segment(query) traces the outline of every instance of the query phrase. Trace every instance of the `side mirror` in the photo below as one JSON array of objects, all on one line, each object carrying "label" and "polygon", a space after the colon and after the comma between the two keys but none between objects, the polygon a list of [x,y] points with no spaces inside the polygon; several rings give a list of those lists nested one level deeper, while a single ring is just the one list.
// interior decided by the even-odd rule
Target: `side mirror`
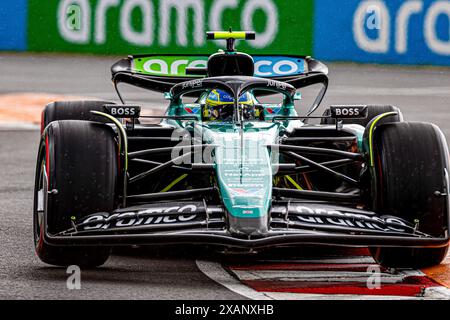
[{"label": "side mirror", "polygon": [[171,100],[172,98],[172,94],[169,92],[164,92],[164,99],[167,100]]},{"label": "side mirror", "polygon": [[302,98],[302,96],[300,92],[296,92],[294,95],[293,99],[296,100],[301,100]]}]

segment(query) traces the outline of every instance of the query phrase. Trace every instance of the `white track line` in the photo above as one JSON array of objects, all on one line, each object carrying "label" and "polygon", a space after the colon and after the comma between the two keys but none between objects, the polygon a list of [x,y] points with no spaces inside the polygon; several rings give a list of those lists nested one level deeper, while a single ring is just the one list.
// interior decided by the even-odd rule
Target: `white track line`
[{"label": "white track line", "polygon": [[385,284],[390,283],[398,283],[403,281],[406,275],[400,274],[376,273],[344,271],[323,271],[273,270],[231,270],[240,279],[244,281],[265,280],[283,282],[290,282],[294,281],[301,282],[341,282],[345,283],[352,282],[366,283],[370,277],[379,276],[381,283]]},{"label": "white track line", "polygon": [[396,296],[374,295],[362,295],[340,294],[309,294],[295,293],[273,292],[264,293],[275,300],[422,300],[422,298],[402,296]]},{"label": "white track line", "polygon": [[430,287],[425,289],[424,296],[422,296],[426,299],[445,300],[450,300],[450,289],[442,286],[438,286],[440,287]]},{"label": "white track line", "polygon": [[311,259],[307,259],[285,260],[276,260],[278,259],[270,260],[258,260],[258,263],[282,263],[295,264],[299,263],[310,264],[376,264],[372,257],[368,256],[356,256],[358,257],[340,258],[336,257],[336,258]]},{"label": "white track line", "polygon": [[38,130],[40,129],[40,125],[26,122],[0,122],[0,131],[4,131],[21,130]]},{"label": "white track line", "polygon": [[[431,287],[425,289],[422,297],[399,296],[383,295],[363,295],[341,294],[313,294],[295,293],[273,292],[259,292],[243,284],[224,269],[220,263],[202,260],[195,260],[196,264],[199,270],[212,280],[228,289],[229,290],[252,300],[317,300],[321,299],[332,300],[423,300],[427,299],[440,300],[450,300],[450,289],[441,286]],[[421,271],[415,270],[407,270],[403,271],[399,271],[398,276],[425,276]],[[355,261],[351,258],[349,259],[340,259],[346,261]],[[328,260],[318,260],[322,262]],[[236,270],[231,271],[236,274]]]},{"label": "white track line", "polygon": [[274,298],[269,297],[265,294],[257,291],[244,285],[239,281],[232,276],[225,270],[222,267],[220,263],[210,261],[200,260],[195,260],[196,264],[199,270],[212,280],[220,284],[230,290],[238,294],[248,298],[252,300],[273,300]]},{"label": "white track line", "polygon": [[[220,284],[229,290],[252,300],[317,300],[321,299],[334,300],[409,300],[413,299],[416,300],[422,298],[397,296],[355,295],[335,295],[313,294],[266,292],[262,293],[244,285],[224,270],[221,264],[216,262],[201,260],[195,260],[196,264],[200,271],[212,280]],[[445,299],[445,295],[440,292],[431,292],[434,299]]]}]

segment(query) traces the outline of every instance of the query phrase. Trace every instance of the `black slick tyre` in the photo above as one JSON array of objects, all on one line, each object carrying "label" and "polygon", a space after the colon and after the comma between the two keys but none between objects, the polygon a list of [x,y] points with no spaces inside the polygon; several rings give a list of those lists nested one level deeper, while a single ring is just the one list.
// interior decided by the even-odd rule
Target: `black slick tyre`
[{"label": "black slick tyre", "polygon": [[[447,196],[442,194],[446,193],[447,188],[445,175],[448,168],[448,151],[445,139],[440,129],[430,123],[402,122],[382,125],[375,129],[373,146],[374,162],[373,178],[376,182],[374,187],[374,208],[376,212],[397,216],[417,226],[419,231],[426,233],[435,237],[444,237],[447,230],[449,215],[448,217]],[[399,268],[420,268],[439,264],[445,258],[449,245],[435,248],[379,247],[370,249],[375,260],[383,266]]]},{"label": "black slick tyre", "polygon": [[53,234],[72,228],[72,220],[78,221],[88,215],[98,212],[111,212],[116,208],[117,170],[118,166],[116,144],[113,130],[107,125],[88,121],[70,120],[52,122],[45,131],[42,137],[39,149],[36,172],[33,216],[35,249],[38,256],[44,263],[60,266],[76,265],[86,268],[99,266],[105,263],[110,253],[110,247],[82,246],[53,246],[48,244],[44,241],[43,214],[47,216],[48,233]]}]

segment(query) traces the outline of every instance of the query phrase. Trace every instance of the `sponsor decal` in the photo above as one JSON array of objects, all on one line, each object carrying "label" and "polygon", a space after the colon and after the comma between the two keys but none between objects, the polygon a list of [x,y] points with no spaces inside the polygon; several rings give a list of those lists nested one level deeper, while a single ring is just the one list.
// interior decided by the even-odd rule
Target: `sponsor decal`
[{"label": "sponsor decal", "polygon": [[261,77],[285,76],[289,76],[298,74],[302,74],[305,70],[305,60],[300,58],[288,57],[262,56],[260,57],[256,56],[252,58],[254,58],[255,70],[255,75]]},{"label": "sponsor decal", "polygon": [[272,114],[279,114],[282,108],[280,107],[271,107],[269,108],[265,108],[265,111],[267,111],[267,113]]},{"label": "sponsor decal", "polygon": [[140,114],[141,107],[140,106],[128,105],[104,105],[105,112],[117,118],[127,117],[128,118],[138,118]]},{"label": "sponsor decal", "polygon": [[194,75],[186,75],[186,68],[203,68],[207,66],[207,56],[160,56],[152,56],[154,57],[142,58],[138,58],[133,60],[133,68],[136,72],[144,74],[159,76],[196,76]]},{"label": "sponsor decal", "polygon": [[390,232],[406,232],[411,226],[409,223],[399,218],[390,216],[373,216],[360,213],[347,212],[324,207],[313,207],[301,205],[291,205],[290,208],[289,213],[294,215],[296,220],[303,223],[322,225],[333,225],[348,228],[354,228],[376,230]]},{"label": "sponsor decal", "polygon": [[201,109],[198,107],[186,107],[184,108],[187,113],[193,114],[197,114],[199,113]]},{"label": "sponsor decal", "polygon": [[[186,68],[197,67],[207,67],[208,56],[150,56],[152,57],[138,58],[133,60],[132,69],[136,72],[143,74],[158,76],[185,76],[197,77],[194,75],[186,75]],[[272,77],[297,75],[305,73],[305,59],[286,56],[254,56],[255,76],[260,77]]]},{"label": "sponsor decal", "polygon": [[195,88],[201,88],[203,84],[203,81],[199,79],[195,80],[189,81],[183,83],[182,85],[182,89],[190,88],[194,89]]},{"label": "sponsor decal", "polygon": [[267,82],[267,86],[270,87],[277,87],[275,88],[280,89],[282,90],[286,89],[287,86],[286,83],[281,82],[272,80],[270,80]]},{"label": "sponsor decal", "polygon": [[368,110],[366,106],[331,106],[330,109],[332,118],[367,118]]},{"label": "sponsor decal", "polygon": [[82,230],[93,230],[114,228],[140,226],[153,225],[160,225],[177,223],[190,222],[196,220],[199,216],[200,212],[204,211],[204,209],[192,204],[188,204],[190,205],[166,207],[159,207],[144,209],[136,211],[124,212],[117,212],[110,215],[100,213],[92,215],[83,220],[81,224],[83,225]]}]

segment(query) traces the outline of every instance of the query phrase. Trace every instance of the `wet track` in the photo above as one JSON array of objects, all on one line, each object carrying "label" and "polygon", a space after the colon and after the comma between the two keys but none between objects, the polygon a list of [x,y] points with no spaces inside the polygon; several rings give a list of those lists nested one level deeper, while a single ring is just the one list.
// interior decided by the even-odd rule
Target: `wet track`
[{"label": "wet track", "polygon": [[[240,265],[244,258],[239,256],[222,261],[223,257],[212,252],[190,248],[169,247],[164,250],[138,249],[117,251],[101,269],[90,271],[82,271],[82,290],[67,290],[66,283],[67,276],[65,269],[46,266],[35,257],[32,241],[32,192],[35,160],[39,135],[37,130],[9,129],[0,129],[0,161],[2,168],[0,183],[0,285],[0,299],[46,298],[55,299],[213,299],[278,298],[292,298],[287,292],[314,294],[330,294],[349,293],[344,290],[300,290],[305,284],[305,274],[312,275],[331,286],[339,280],[354,284],[362,281],[357,273],[373,264],[363,251],[350,252],[331,248],[311,249],[295,252],[283,250],[267,262],[268,256],[247,257],[245,266]],[[330,89],[319,113],[328,105],[349,103],[382,104],[395,104],[401,108],[406,120],[433,122],[439,126],[450,140],[450,69],[383,67],[332,64],[330,68]],[[117,100],[110,83],[109,67],[117,58],[27,56],[23,55],[2,55],[0,59],[0,95],[25,92],[36,94],[44,93],[92,97]],[[391,274],[385,276],[387,283],[397,284],[397,290],[383,291],[383,295],[400,295],[405,292],[417,295],[421,289],[437,284],[420,279],[421,275],[413,273],[405,275]],[[164,105],[164,100],[158,94],[149,94],[146,103],[155,108]],[[297,288],[285,291],[275,282],[295,280]],[[217,261],[229,266],[228,278],[215,269]],[[278,295],[254,295],[259,291],[266,291],[271,288],[280,289]],[[235,288],[240,283],[246,284],[250,293]],[[131,100],[137,100],[137,92],[131,92]],[[211,276],[229,287],[224,286],[210,279]],[[264,277],[272,277],[269,284]]]}]

